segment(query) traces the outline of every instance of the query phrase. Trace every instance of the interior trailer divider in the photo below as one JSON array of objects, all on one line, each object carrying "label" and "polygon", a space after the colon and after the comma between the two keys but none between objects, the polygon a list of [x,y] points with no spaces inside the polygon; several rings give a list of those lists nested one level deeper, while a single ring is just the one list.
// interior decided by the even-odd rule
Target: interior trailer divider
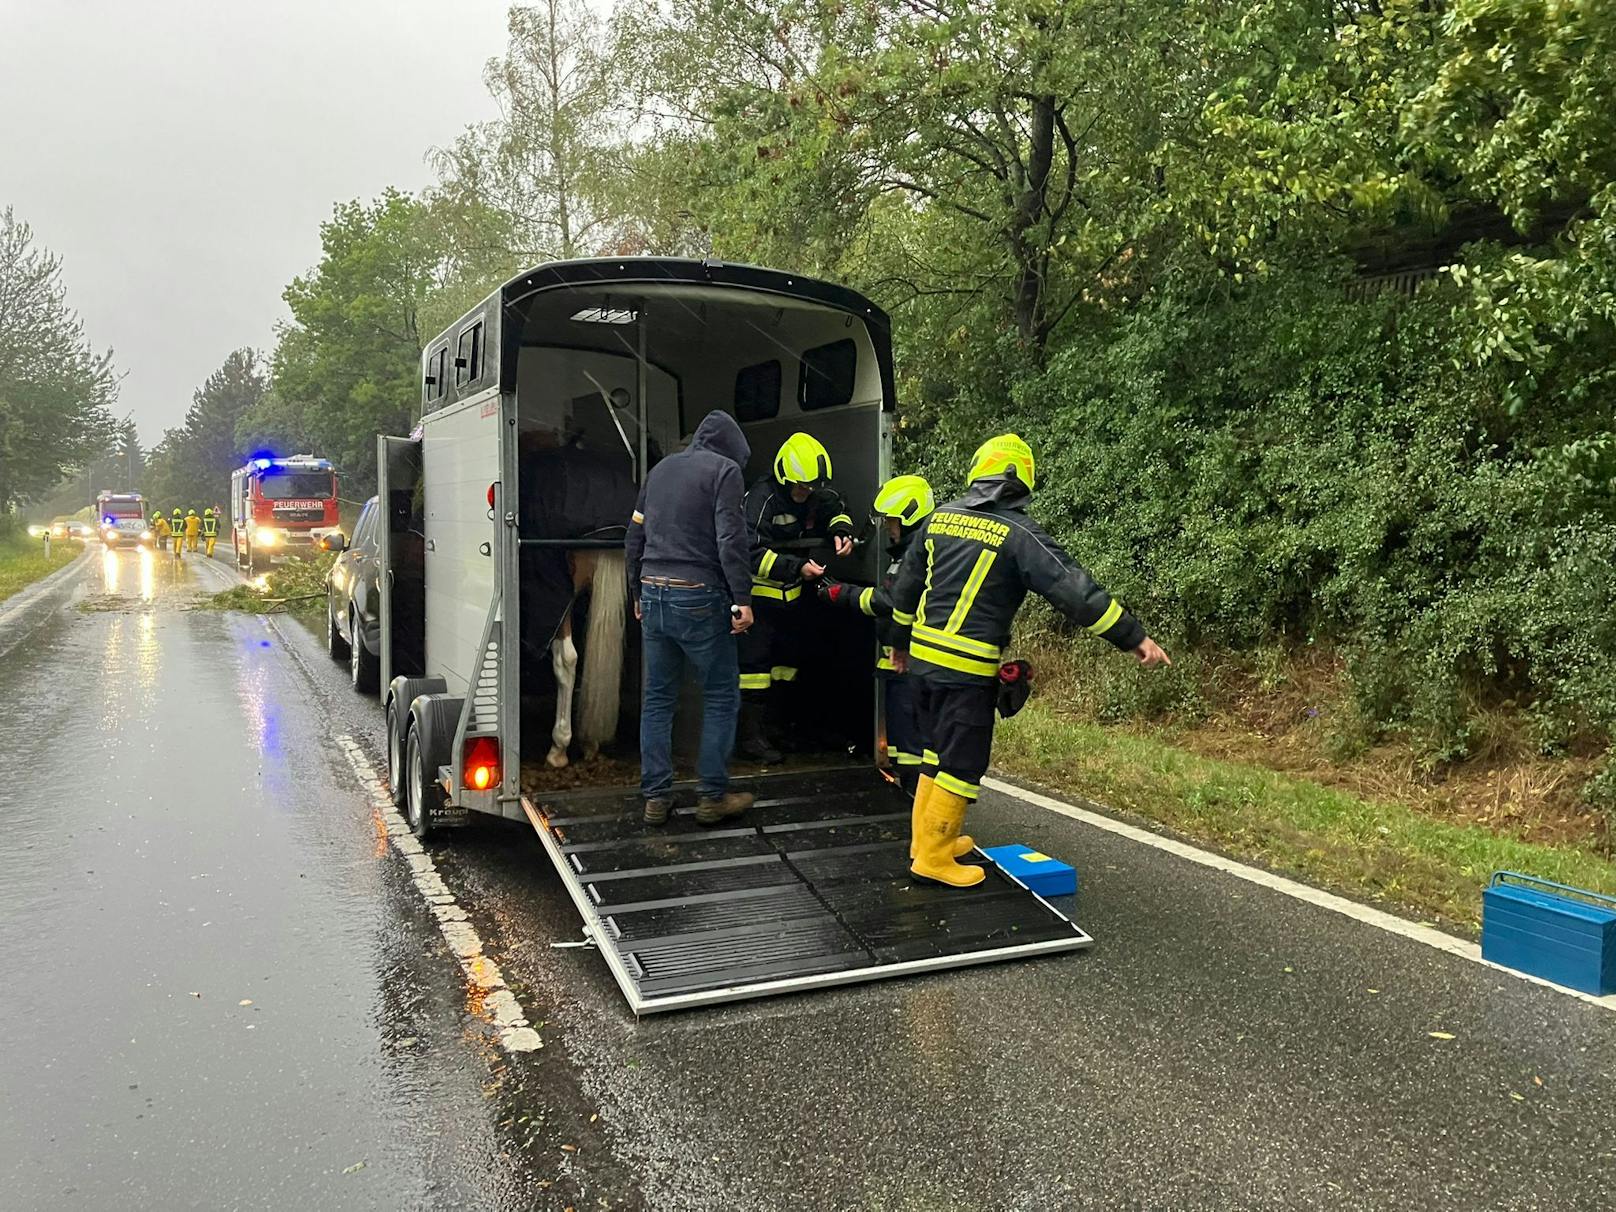
[{"label": "interior trailer divider", "polygon": [[[425,347],[421,423],[411,436],[379,439],[379,489],[387,520],[381,546],[382,681],[392,794],[419,835],[463,823],[474,813],[530,820],[632,1008],[641,1013],[1086,947],[1092,941],[1062,914],[996,869],[978,890],[930,889],[907,880],[908,805],[889,777],[872,621],[799,602],[796,618],[807,650],[797,682],[779,689],[788,733],[811,743],[780,772],[739,772],[760,803],[730,828],[698,830],[685,806],[665,829],[646,829],[637,814],[638,650],[634,621],[625,617],[622,542],[639,483],[659,458],[678,449],[714,407],[734,414],[753,449],[747,481],[768,474],[778,444],[801,428],[829,448],[837,485],[857,517],[889,474],[893,379],[888,317],[855,291],[777,271],[708,261],[632,258],[551,263],[514,278]],[[875,581],[882,539],[871,526],[850,557],[818,553],[836,577]],[[688,750],[699,727],[699,704],[688,686],[676,725],[676,744]]]}]

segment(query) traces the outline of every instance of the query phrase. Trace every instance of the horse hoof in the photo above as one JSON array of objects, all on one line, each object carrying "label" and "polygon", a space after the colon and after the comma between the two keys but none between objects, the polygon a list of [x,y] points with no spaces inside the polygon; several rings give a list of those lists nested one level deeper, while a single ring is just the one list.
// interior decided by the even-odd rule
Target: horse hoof
[{"label": "horse hoof", "polygon": [[547,754],[546,761],[550,767],[557,769],[565,768],[568,764],[568,758],[565,752],[557,749],[553,749]]}]

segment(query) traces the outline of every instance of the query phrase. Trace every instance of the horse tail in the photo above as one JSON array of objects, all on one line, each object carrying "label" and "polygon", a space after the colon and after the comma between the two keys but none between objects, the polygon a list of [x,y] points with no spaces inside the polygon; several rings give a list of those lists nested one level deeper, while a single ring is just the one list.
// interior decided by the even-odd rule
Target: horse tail
[{"label": "horse tail", "polygon": [[601,550],[593,553],[594,565],[591,586],[587,640],[583,655],[579,692],[578,727],[579,739],[589,753],[613,737],[618,728],[624,648],[627,592],[624,552]]}]

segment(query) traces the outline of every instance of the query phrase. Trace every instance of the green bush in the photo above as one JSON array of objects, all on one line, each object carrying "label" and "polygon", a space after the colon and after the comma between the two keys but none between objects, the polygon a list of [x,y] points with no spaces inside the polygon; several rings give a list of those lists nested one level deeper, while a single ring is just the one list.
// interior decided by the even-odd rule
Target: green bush
[{"label": "green bush", "polygon": [[[1612,434],[1613,393],[1596,349],[1569,343],[1529,377],[1476,365],[1468,357],[1475,322],[1456,286],[1439,279],[1411,298],[1351,299],[1340,274],[1327,268],[1271,278],[1208,298],[1151,297],[1107,325],[1067,341],[1043,371],[1006,375],[1002,392],[968,385],[942,406],[922,404],[929,441],[916,456],[944,487],[956,486],[969,447],[989,433],[1013,428],[1033,442],[1040,464],[1035,514],[1157,633],[1192,651],[1208,645],[1238,649],[1326,640],[1345,652],[1362,724],[1355,746],[1386,730],[1404,733],[1434,762],[1469,753],[1477,706],[1509,702],[1528,709],[1545,748],[1608,738],[1616,721],[1616,435]],[[1108,712],[1149,712],[1194,701],[1181,676],[1148,693],[1107,677]]]}]

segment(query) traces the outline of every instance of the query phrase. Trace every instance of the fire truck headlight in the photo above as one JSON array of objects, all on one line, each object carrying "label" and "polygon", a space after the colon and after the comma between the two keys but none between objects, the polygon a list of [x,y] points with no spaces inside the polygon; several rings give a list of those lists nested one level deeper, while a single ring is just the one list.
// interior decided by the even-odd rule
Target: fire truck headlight
[{"label": "fire truck headlight", "polygon": [[140,538],[141,542],[151,542],[153,538],[153,533],[149,529],[142,532]]},{"label": "fire truck headlight", "polygon": [[269,547],[278,545],[282,539],[282,535],[278,530],[271,528],[259,528],[254,533],[254,540],[264,546]]}]

